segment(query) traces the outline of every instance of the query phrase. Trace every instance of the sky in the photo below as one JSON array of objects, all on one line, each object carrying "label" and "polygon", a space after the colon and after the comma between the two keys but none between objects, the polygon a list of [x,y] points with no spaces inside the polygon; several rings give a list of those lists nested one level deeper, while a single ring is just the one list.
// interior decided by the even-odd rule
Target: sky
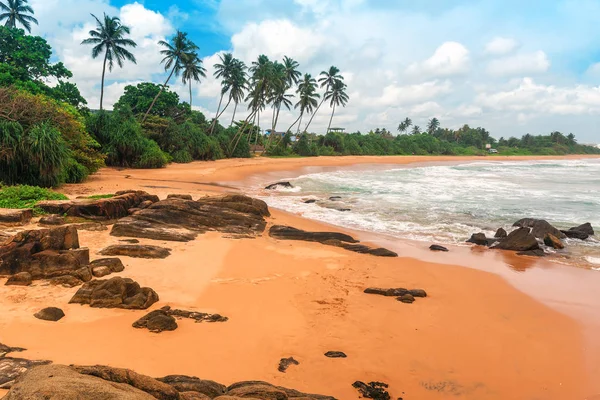
[{"label": "sky", "polygon": [[[286,55],[298,61],[302,72],[316,76],[333,64],[341,70],[347,84],[350,100],[347,106],[336,110],[333,125],[363,132],[380,127],[395,132],[400,121],[407,117],[424,129],[432,117],[439,118],[443,127],[458,128],[465,124],[485,127],[495,138],[527,134],[546,134],[555,130],[574,133],[582,143],[600,143],[600,0],[208,0],[29,0],[40,23],[32,32],[47,38],[56,55],[74,74],[73,79],[92,108],[98,108],[102,59],[91,59],[91,48],[79,44],[95,24],[90,14],[118,16],[131,30],[131,36],[139,46],[133,51],[139,63],[116,69],[107,75],[105,104],[108,109],[117,101],[126,86],[144,81],[162,82],[166,79],[157,41],[171,38],[177,29],[185,31],[199,47],[208,77],[193,87],[194,108],[214,117],[219,98],[220,82],[211,77],[220,54],[228,51],[249,64],[262,53],[276,60]],[[323,106],[309,129],[317,132],[326,130],[331,114],[330,106]],[[293,110],[282,112],[278,129],[283,130],[296,119],[297,113]],[[188,102],[188,88],[177,78],[169,86]],[[232,116],[232,106],[220,118],[225,125]],[[243,118],[246,108],[240,107],[238,117]]]}]

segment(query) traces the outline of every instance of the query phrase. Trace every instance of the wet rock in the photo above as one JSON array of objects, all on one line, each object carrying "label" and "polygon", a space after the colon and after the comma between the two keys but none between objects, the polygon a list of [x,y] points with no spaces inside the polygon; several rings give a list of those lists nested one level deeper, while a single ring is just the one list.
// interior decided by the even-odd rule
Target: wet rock
[{"label": "wet rock", "polygon": [[52,215],[47,215],[40,218],[39,223],[42,225],[47,225],[56,226],[63,225],[66,223],[65,218],[59,215],[55,214],[50,214]]},{"label": "wet rock", "polygon": [[342,199],[342,197],[340,196],[333,196],[329,197],[329,200],[332,201],[337,201]]},{"label": "wet rock", "polygon": [[227,394],[229,396],[235,396],[243,398],[255,398],[263,400],[288,400],[288,396],[285,391],[273,386],[269,385],[257,384],[253,384],[255,385],[250,385],[238,387],[228,391]]},{"label": "wet rock", "polygon": [[60,286],[68,288],[70,288],[82,285],[84,282],[80,279],[71,275],[65,275],[50,279],[49,282],[52,285],[56,286]]},{"label": "wet rock", "polygon": [[303,203],[308,204],[313,204],[317,202],[317,200],[315,199],[308,199],[304,201],[303,202]]},{"label": "wet rock", "polygon": [[[50,361],[32,360],[9,357],[0,357],[0,389],[10,389],[14,384],[15,380],[30,369],[42,365],[50,364]],[[27,400],[32,399],[37,399],[37,397],[19,397],[19,399]],[[5,396],[2,400],[9,398]],[[20,351],[25,349],[16,349]]]},{"label": "wet rock", "polygon": [[124,266],[122,262],[119,258],[103,258],[94,260],[89,264],[92,269],[99,267],[106,267],[113,273],[121,272],[124,270]]},{"label": "wet rock", "polygon": [[287,369],[288,369],[290,365],[299,365],[299,362],[292,357],[287,357],[289,358],[282,358],[279,363],[278,370],[285,373]]},{"label": "wet rock", "polygon": [[401,302],[410,304],[414,302],[415,300],[414,296],[412,294],[408,293],[397,298],[397,300]]},{"label": "wet rock", "polygon": [[329,358],[347,358],[347,356],[344,352],[338,351],[329,351],[324,354],[324,355]]},{"label": "wet rock", "polygon": [[167,199],[174,199],[189,200],[193,200],[192,196],[188,194],[169,194],[168,196],[167,194]]},{"label": "wet rock", "polygon": [[31,285],[32,281],[32,277],[30,273],[28,272],[21,272],[14,275],[10,276],[5,284],[5,285],[10,286],[10,285],[17,286],[27,286]]},{"label": "wet rock", "polygon": [[477,233],[470,236],[472,237],[465,242],[470,243],[472,243],[478,245],[484,246],[488,246],[488,240],[485,234],[483,233]]},{"label": "wet rock", "polygon": [[536,237],[531,233],[529,228],[520,228],[510,233],[506,238],[504,238],[492,248],[496,249],[517,251],[524,252],[522,251],[536,250],[540,248],[538,243]]},{"label": "wet rock", "polygon": [[135,328],[144,328],[149,330],[150,332],[159,333],[163,331],[171,331],[176,330],[178,326],[175,318],[169,315],[165,311],[161,310],[156,310],[149,313],[133,323],[132,326]]},{"label": "wet rock", "polygon": [[398,254],[387,249],[383,248],[372,248],[365,245],[360,244],[356,244],[346,243],[335,239],[327,240],[323,242],[323,244],[343,248],[350,251],[363,254],[368,254],[381,257],[398,257]]},{"label": "wet rock", "polygon": [[114,277],[107,280],[93,280],[84,284],[75,294],[69,303],[88,304],[92,307],[103,308],[142,309],[146,309],[156,302],[159,298],[156,292],[150,288],[142,287],[136,282],[128,278]]},{"label": "wet rock", "polygon": [[447,252],[449,251],[446,247],[439,245],[434,244],[429,247],[429,249],[432,251],[436,251]]},{"label": "wet rock", "polygon": [[7,225],[24,225],[30,222],[33,216],[33,209],[14,209],[0,208],[0,224]]},{"label": "wet rock", "polygon": [[504,238],[508,236],[508,234],[505,229],[501,228],[499,228],[496,232],[494,236],[495,238],[499,238],[500,239]]},{"label": "wet rock", "polygon": [[553,226],[545,220],[534,219],[530,218],[524,218],[514,223],[513,226],[523,228],[531,228],[531,233],[535,238],[542,239],[548,234],[551,234],[560,239],[565,238],[565,234]]},{"label": "wet rock", "polygon": [[168,257],[170,254],[170,249],[157,246],[147,245],[128,245],[124,244],[122,245],[111,245],[100,251],[98,254],[110,256],[127,256],[137,258],[147,258],[151,259],[155,258],[162,259]]},{"label": "wet rock", "polygon": [[353,387],[357,389],[360,394],[363,398],[378,400],[390,400],[391,398],[387,391],[388,385],[384,383],[380,382],[371,382],[367,384],[361,381],[357,381],[352,384]]},{"label": "wet rock", "polygon": [[203,394],[209,398],[214,398],[225,394],[227,390],[226,386],[211,380],[203,380],[197,377],[182,375],[171,375],[156,379],[173,387],[180,392],[191,392]]},{"label": "wet rock", "polygon": [[574,230],[562,230],[564,231],[560,231],[567,237],[572,239],[587,240],[589,236],[586,232]]},{"label": "wet rock", "polygon": [[290,182],[286,181],[281,181],[283,182],[279,182],[271,184],[265,187],[266,190],[272,190],[280,188],[294,188],[294,187]]},{"label": "wet rock", "polygon": [[596,235],[592,226],[589,222],[578,226],[570,228],[569,231],[573,231],[582,232],[587,234],[590,236]]},{"label": "wet rock", "polygon": [[35,317],[42,320],[51,321],[55,322],[63,318],[65,315],[62,309],[55,307],[47,307],[34,314]]},{"label": "wet rock", "polygon": [[409,293],[409,290],[408,290],[404,288],[393,288],[389,289],[379,288],[368,288],[364,290],[364,293],[369,294],[373,294],[380,295],[388,297],[399,297],[404,295],[405,294]]},{"label": "wet rock", "polygon": [[183,318],[192,319],[196,322],[224,322],[228,321],[228,318],[220,315],[221,314],[212,314],[190,311],[185,310],[173,309],[169,306],[165,306],[160,309],[165,312],[169,315],[173,316],[177,318]]},{"label": "wet rock", "polygon": [[544,244],[555,249],[564,249],[564,245],[560,239],[551,234],[547,234],[544,238]]},{"label": "wet rock", "polygon": [[546,256],[546,253],[541,249],[536,249],[534,250],[530,250],[526,251],[518,252],[515,254],[522,256],[538,257],[542,257]]},{"label": "wet rock", "polygon": [[353,243],[358,243],[358,241],[352,237],[346,234],[335,232],[311,232],[302,230],[288,226],[278,225],[273,225],[269,231],[269,235],[274,238],[281,240],[293,240],[317,242],[323,243],[324,241],[335,240],[342,242]]},{"label": "wet rock", "polygon": [[423,298],[427,297],[427,294],[425,290],[421,289],[411,289],[408,293],[415,297],[421,297]]}]

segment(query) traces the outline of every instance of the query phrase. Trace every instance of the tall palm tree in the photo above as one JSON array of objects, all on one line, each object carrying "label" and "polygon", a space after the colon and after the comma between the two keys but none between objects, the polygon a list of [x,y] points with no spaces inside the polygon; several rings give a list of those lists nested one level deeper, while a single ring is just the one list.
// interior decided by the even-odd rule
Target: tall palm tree
[{"label": "tall palm tree", "polygon": [[415,125],[412,130],[411,133],[414,134],[420,134],[421,132],[421,128],[417,125]]},{"label": "tall palm tree", "polygon": [[400,123],[398,127],[398,131],[402,133],[406,132],[412,125],[412,121],[411,119],[407,117]]},{"label": "tall palm tree", "polygon": [[332,108],[332,112],[327,132],[329,132],[335,111],[336,106],[340,106],[345,107],[349,99],[349,97],[346,92],[347,85],[341,80],[336,80],[325,94],[324,99],[330,101],[330,105]]},{"label": "tall palm tree", "polygon": [[310,74],[305,74],[298,87],[297,92],[299,99],[294,108],[300,108],[300,115],[285,132],[290,131],[297,123],[301,124],[301,121],[304,114],[311,114],[316,107],[318,107],[318,100],[321,96],[316,92],[317,82]]},{"label": "tall palm tree", "polygon": [[206,70],[203,66],[203,61],[199,57],[197,53],[191,53],[185,54],[182,58],[182,64],[183,68],[182,77],[182,83],[184,84],[189,83],[190,107],[192,106],[192,80],[196,82],[200,82],[201,77],[206,77]]},{"label": "tall palm tree", "polygon": [[[321,88],[325,88],[325,92],[328,92],[334,84],[335,82],[344,80],[343,76],[340,74],[340,70],[335,66],[331,66],[328,71],[323,71],[320,73],[320,77],[318,81]],[[324,96],[322,100],[319,104],[305,128],[305,131],[307,131],[314,117],[318,111],[325,100]]]},{"label": "tall palm tree", "polygon": [[440,126],[440,123],[438,119],[434,117],[428,123],[427,131],[430,135],[431,134],[435,133]]},{"label": "tall palm tree", "polygon": [[248,83],[246,71],[247,67],[241,60],[237,60],[236,64],[231,77],[229,85],[230,89],[229,94],[230,101],[234,101],[234,109],[231,124],[234,122],[238,104],[243,101],[247,84]]},{"label": "tall palm tree", "polygon": [[215,71],[213,75],[217,78],[221,79],[221,94],[217,110],[210,129],[209,134],[211,134],[217,121],[219,116],[222,114],[221,109],[222,102],[225,95],[230,89],[231,77],[232,77],[236,67],[236,59],[234,58],[232,53],[224,53],[219,56],[221,62],[214,65]]},{"label": "tall palm tree", "polygon": [[285,66],[285,71],[286,81],[289,87],[291,87],[299,82],[300,78],[302,74],[298,69],[299,63],[292,59],[284,55],[283,64],[284,68]]},{"label": "tall palm tree", "polygon": [[93,13],[92,16],[96,21],[97,25],[97,29],[89,31],[90,37],[82,41],[82,44],[90,44],[95,45],[92,49],[92,58],[96,59],[100,54],[104,53],[104,57],[101,84],[100,109],[103,110],[103,101],[105,76],[107,61],[110,73],[113,69],[115,60],[120,68],[123,68],[125,59],[136,64],[136,59],[134,55],[128,51],[125,47],[130,47],[134,48],[138,46],[134,41],[124,37],[130,33],[130,27],[122,25],[119,17],[111,17],[105,14],[102,22]]},{"label": "tall palm tree", "polygon": [[142,122],[144,122],[149,114],[158,98],[167,85],[173,75],[178,76],[183,69],[183,59],[191,54],[195,53],[198,48],[187,36],[187,34],[178,30],[170,42],[162,41],[157,43],[164,48],[160,53],[165,56],[161,62],[165,64],[165,71],[171,70],[165,82],[161,87],[144,116]]},{"label": "tall palm tree", "polygon": [[0,22],[6,19],[5,26],[12,28],[16,28],[17,23],[21,24],[30,34],[31,32],[31,23],[39,24],[38,23],[37,19],[32,16],[34,13],[32,7],[27,4],[29,0],[7,0],[7,4],[0,0],[0,11],[3,11],[0,15]]}]

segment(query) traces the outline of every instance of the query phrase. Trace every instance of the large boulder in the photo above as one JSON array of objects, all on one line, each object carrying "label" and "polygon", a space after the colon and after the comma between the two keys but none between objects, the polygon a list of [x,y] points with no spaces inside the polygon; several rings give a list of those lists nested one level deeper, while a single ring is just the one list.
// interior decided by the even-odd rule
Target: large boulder
[{"label": "large boulder", "polygon": [[32,277],[30,273],[28,272],[20,272],[9,277],[5,285],[10,286],[10,285],[17,286],[27,286],[31,285],[32,281]]},{"label": "large boulder", "polygon": [[503,228],[499,228],[496,232],[494,236],[494,238],[502,239],[503,238],[507,237],[508,235],[507,231]]},{"label": "large boulder", "polygon": [[267,205],[263,201],[240,195],[225,195],[227,196],[208,197],[202,198],[196,201],[173,198],[157,202],[146,208],[138,211],[134,214],[115,223],[111,231],[111,235],[120,237],[124,236],[159,240],[182,241],[191,241],[200,233],[210,231],[217,231],[236,235],[253,237],[262,233],[266,226],[265,217],[270,215]]},{"label": "large boulder", "polygon": [[142,287],[136,282],[128,278],[114,277],[107,280],[93,280],[84,284],[75,294],[72,298],[69,303],[88,304],[92,307],[103,308],[142,309],[146,309],[159,300],[158,294],[150,288]]},{"label": "large boulder", "polygon": [[564,249],[564,245],[560,239],[551,234],[547,234],[544,238],[544,244],[555,249]]},{"label": "large boulder", "polygon": [[545,220],[536,219],[528,218],[524,218],[514,223],[513,226],[523,228],[531,228],[531,234],[536,238],[543,240],[547,234],[551,234],[560,239],[565,238],[565,234],[553,226]]},{"label": "large boulder", "polygon": [[135,328],[144,328],[149,330],[150,332],[159,333],[163,331],[171,331],[176,330],[178,326],[175,318],[167,313],[166,311],[160,309],[152,311],[146,315],[134,322],[132,325]]},{"label": "large boulder", "polygon": [[351,236],[346,234],[335,232],[310,232],[288,226],[279,225],[275,225],[270,228],[269,233],[270,236],[276,239],[283,240],[290,240],[307,241],[324,243],[325,241],[332,240],[337,240],[341,242],[354,243],[358,243],[358,241]]},{"label": "large boulder", "polygon": [[583,232],[589,235],[589,236],[593,236],[595,233],[593,228],[591,224],[589,222],[578,226],[570,228],[569,231],[574,231]]},{"label": "large boulder", "polygon": [[211,399],[225,394],[227,390],[226,386],[211,380],[204,380],[197,377],[182,375],[171,375],[156,379],[167,384],[173,387],[180,392],[196,392],[207,396]]},{"label": "large boulder", "polygon": [[33,213],[32,209],[14,209],[0,208],[0,224],[5,225],[24,225],[30,222],[33,216]]},{"label": "large boulder", "polygon": [[521,252],[540,249],[539,244],[535,236],[531,233],[529,228],[520,228],[510,233],[506,238],[501,240],[492,248],[496,249],[517,251]]},{"label": "large boulder", "polygon": [[[119,258],[102,258],[100,259],[94,260],[90,263],[90,267],[92,271],[92,274],[97,278],[99,273],[100,275],[100,271],[105,271],[101,274],[107,275],[111,273],[116,273],[124,271],[124,266],[122,262]],[[104,273],[108,270],[108,274]]]},{"label": "large boulder", "polygon": [[257,384],[252,384],[250,385],[237,387],[227,392],[227,396],[235,396],[245,398],[255,398],[265,400],[288,400],[288,396],[286,392],[276,387],[271,385]]},{"label": "large boulder", "polygon": [[[9,389],[14,383],[16,379],[28,370],[37,366],[49,364],[51,361],[32,360],[2,356],[0,359],[0,389]],[[19,351],[25,349],[16,349]]]},{"label": "large boulder", "polygon": [[35,317],[42,320],[50,321],[55,322],[63,318],[65,315],[62,309],[55,307],[47,307],[34,314]]},{"label": "large boulder", "polygon": [[486,233],[475,233],[465,242],[470,243],[472,243],[478,245],[484,246],[488,246],[488,239],[485,234]]},{"label": "large boulder", "polygon": [[151,258],[149,259],[157,258],[162,259],[168,257],[170,254],[170,249],[157,246],[133,244],[120,244],[118,245],[112,245],[105,248],[100,251],[99,254],[109,256],[127,256],[137,258]]}]

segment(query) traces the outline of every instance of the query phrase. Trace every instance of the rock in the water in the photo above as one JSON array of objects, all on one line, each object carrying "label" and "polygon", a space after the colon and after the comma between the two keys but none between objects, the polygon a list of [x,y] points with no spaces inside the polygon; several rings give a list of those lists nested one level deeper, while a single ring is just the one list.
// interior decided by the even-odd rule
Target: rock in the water
[{"label": "rock in the water", "polygon": [[111,273],[123,272],[124,266],[122,262],[119,258],[102,258],[94,260],[89,264],[93,272],[94,268],[102,267],[105,267],[109,269]]},{"label": "rock in the water", "polygon": [[520,228],[510,233],[506,238],[504,238],[492,248],[496,249],[518,251],[522,252],[523,251],[536,250],[540,248],[537,240],[535,236],[531,233],[529,228]]},{"label": "rock in the water", "polygon": [[128,278],[114,277],[107,280],[93,280],[84,284],[76,293],[69,303],[88,304],[92,307],[103,308],[145,309],[146,309],[159,300],[157,293],[150,288],[142,287],[136,282]]},{"label": "rock in the water", "polygon": [[439,245],[434,244],[429,247],[429,249],[432,251],[436,251],[447,252],[449,251],[446,247]]},{"label": "rock in the water", "polygon": [[397,300],[401,302],[410,304],[414,302],[415,300],[414,296],[412,294],[408,293],[397,298]]},{"label": "rock in the water", "polygon": [[126,256],[138,258],[157,258],[162,259],[168,257],[170,254],[170,249],[157,246],[147,245],[121,244],[123,245],[111,245],[100,251],[99,254],[110,256]]},{"label": "rock in the water", "polygon": [[322,243],[329,240],[336,240],[341,242],[354,243],[358,243],[358,241],[352,237],[346,234],[335,232],[310,232],[291,227],[290,226],[274,225],[269,229],[269,235],[274,238],[281,240],[294,240],[318,242]]},{"label": "rock in the water", "polygon": [[324,355],[329,358],[346,358],[347,356],[344,352],[338,351],[329,351],[324,354]]},{"label": "rock in the water", "polygon": [[63,318],[65,315],[62,309],[55,307],[47,307],[34,314],[35,317],[42,320],[51,321],[55,322]]},{"label": "rock in the water", "polygon": [[478,245],[484,246],[488,246],[488,240],[485,234],[483,233],[477,233],[470,236],[472,237],[465,242],[470,243],[472,243]]},{"label": "rock in the water", "polygon": [[[31,360],[19,358],[7,357],[2,356],[0,359],[0,389],[10,389],[16,379],[28,370],[37,366],[49,364],[50,361]],[[12,351],[21,351],[25,349],[18,349],[7,348]],[[23,397],[22,399],[26,400],[32,399],[31,397]],[[2,350],[2,345],[0,345],[0,350]],[[3,397],[5,400],[7,397]],[[34,397],[33,399],[38,399]]]},{"label": "rock in the water", "polygon": [[364,293],[369,294],[373,294],[380,295],[388,297],[398,297],[408,293],[410,291],[404,288],[393,288],[389,289],[379,288],[368,288],[364,290]]},{"label": "rock in the water", "polygon": [[589,222],[579,226],[570,228],[569,231],[574,231],[583,232],[591,236],[596,235],[592,226]]},{"label": "rock in the water", "polygon": [[360,381],[356,381],[351,385],[359,391],[361,397],[369,399],[380,400],[390,400],[391,398],[387,391],[388,385],[384,383],[380,382],[371,382],[367,384]]},{"label": "rock in the water", "polygon": [[225,394],[227,390],[226,386],[211,380],[203,380],[199,378],[183,375],[171,375],[161,378],[156,379],[173,387],[180,392],[193,392],[202,394],[207,396],[211,399]]},{"label": "rock in the water", "polygon": [[495,238],[499,238],[500,239],[504,238],[508,236],[508,234],[504,228],[499,228],[496,232],[494,236]]},{"label": "rock in the water", "polygon": [[524,228],[531,228],[531,233],[535,238],[542,239],[548,234],[551,234],[560,239],[565,238],[565,234],[553,226],[545,220],[534,219],[530,218],[524,218],[514,223],[513,226]]},{"label": "rock in the water", "polygon": [[0,224],[7,225],[24,225],[30,222],[33,216],[33,209],[16,209],[0,208]]},{"label": "rock in the water", "polygon": [[585,240],[589,238],[589,236],[586,232],[575,230],[562,230],[564,231],[560,231],[567,237],[573,239]]},{"label": "rock in the water", "polygon": [[544,238],[544,244],[555,249],[564,249],[564,245],[560,239],[551,234],[547,234]]},{"label": "rock in the water", "polygon": [[39,223],[43,225],[49,225],[54,226],[63,225],[66,223],[65,218],[59,215],[55,214],[50,214],[52,215],[47,215],[40,218]]},{"label": "rock in the water", "polygon": [[152,311],[138,320],[131,325],[135,328],[145,328],[152,332],[157,333],[164,331],[171,331],[176,330],[178,326],[175,318],[169,315],[164,311],[159,309]]},{"label": "rock in the water", "polygon": [[304,201],[303,202],[303,203],[308,204],[313,204],[317,202],[317,200],[315,199],[308,199]]},{"label": "rock in the water", "polygon": [[299,365],[299,362],[292,357],[287,357],[289,358],[283,358],[281,359],[279,364],[278,369],[280,372],[286,372],[286,371],[290,365]]},{"label": "rock in the water", "polygon": [[167,194],[167,199],[174,199],[189,200],[193,200],[192,196],[188,194],[169,194],[168,196]]},{"label": "rock in the water", "polygon": [[526,251],[518,252],[515,254],[522,256],[538,257],[542,257],[546,256],[546,253],[541,249],[536,249],[534,250],[530,250]]},{"label": "rock in the water", "polygon": [[271,184],[265,187],[266,190],[271,190],[281,188],[294,188],[294,187],[291,183],[287,181],[282,181],[284,182],[279,182]]},{"label": "rock in the water", "polygon": [[8,285],[21,286],[27,286],[31,285],[32,281],[32,277],[30,273],[28,272],[20,272],[9,277],[5,285],[10,286]]},{"label": "rock in the water", "polygon": [[71,288],[73,287],[82,285],[84,282],[80,279],[74,276],[70,275],[65,275],[50,279],[49,282],[51,285],[58,286],[62,286],[67,288]]}]

